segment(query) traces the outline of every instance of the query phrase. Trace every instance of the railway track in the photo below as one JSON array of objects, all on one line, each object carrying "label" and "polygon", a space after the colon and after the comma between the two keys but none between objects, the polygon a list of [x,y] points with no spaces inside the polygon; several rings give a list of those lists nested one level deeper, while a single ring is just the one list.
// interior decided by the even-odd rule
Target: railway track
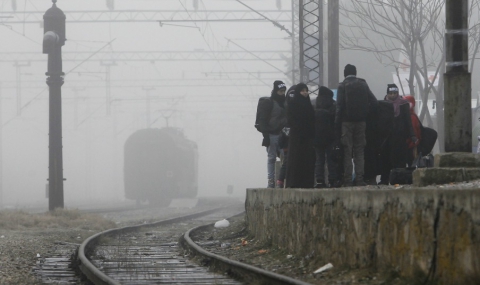
[{"label": "railway track", "polygon": [[[243,205],[238,205],[225,208],[209,210],[152,223],[113,229],[91,236],[80,245],[64,243],[57,243],[49,257],[40,259],[37,263],[36,275],[46,284],[157,284],[270,284],[308,284],[290,278],[269,272],[215,255],[204,250],[189,238],[190,233],[220,219],[230,217],[242,211]],[[193,256],[204,265],[209,265],[209,269],[190,260]],[[83,282],[74,271],[74,267],[81,271]],[[78,247],[75,258],[69,255]],[[231,276],[240,277],[242,281],[235,280]]]},{"label": "railway track", "polygon": [[190,261],[183,255],[178,243],[179,238],[190,228],[215,221],[230,216],[239,211],[239,208],[223,208],[223,210],[211,210],[146,225],[134,226],[110,230],[93,236],[86,240],[80,247],[78,253],[79,269],[95,284],[243,284],[224,275],[210,272],[205,268]]}]

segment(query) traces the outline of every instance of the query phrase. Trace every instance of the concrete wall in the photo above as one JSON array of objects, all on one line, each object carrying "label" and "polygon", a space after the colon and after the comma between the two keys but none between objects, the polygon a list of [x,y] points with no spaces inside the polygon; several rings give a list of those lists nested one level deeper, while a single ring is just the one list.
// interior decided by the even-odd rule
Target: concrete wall
[{"label": "concrete wall", "polygon": [[416,271],[420,270],[427,276],[440,279],[442,284],[468,284],[465,278],[480,278],[480,189],[456,190],[425,188],[402,190],[388,190],[346,189],[321,190],[289,189],[285,190],[265,189],[248,189],[246,200],[246,219],[248,230],[259,240],[269,242],[298,256],[304,256],[314,251],[321,264],[331,262],[336,266],[349,266],[355,268],[372,266],[379,269],[398,268],[403,276],[413,276]]}]

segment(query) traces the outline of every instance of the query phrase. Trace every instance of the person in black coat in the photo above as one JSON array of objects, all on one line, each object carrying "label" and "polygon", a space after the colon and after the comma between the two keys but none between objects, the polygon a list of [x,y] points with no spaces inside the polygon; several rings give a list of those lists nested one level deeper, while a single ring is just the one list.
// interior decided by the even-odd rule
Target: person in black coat
[{"label": "person in black coat", "polygon": [[382,146],[381,155],[381,161],[382,163],[380,184],[389,185],[389,177],[391,169],[398,168],[405,168],[407,164],[408,152],[407,138],[410,138],[415,144],[417,140],[411,122],[409,102],[399,96],[399,88],[394,84],[388,84],[387,90],[386,101],[390,102],[393,106],[394,116],[390,134]]},{"label": "person in black coat", "polygon": [[[333,187],[337,179],[335,162],[332,155],[335,139],[334,134],[336,105],[333,99],[334,93],[328,88],[322,85],[319,89],[319,93],[315,103],[315,133],[314,144],[316,156],[315,175],[316,183],[315,188],[320,188]],[[327,162],[328,172],[328,182],[325,181],[325,162]]]},{"label": "person in black coat", "polygon": [[[287,164],[288,158],[288,147],[289,133],[290,129],[287,123],[287,126],[282,130],[282,134],[280,138],[279,139],[279,145],[283,150],[283,158],[281,158],[282,164],[281,168],[280,169],[280,173],[275,187],[280,189],[285,187],[286,171]],[[286,108],[288,108],[288,102],[294,99],[295,89],[296,85],[293,85],[287,90],[285,104]]]},{"label": "person in black coat", "polygon": [[315,156],[313,143],[315,131],[315,126],[314,122],[315,118],[314,110],[309,97],[307,84],[300,83],[296,86],[293,98],[288,103],[287,114],[288,124],[290,128],[289,139],[289,152],[287,164],[286,188],[312,188],[314,181]]}]

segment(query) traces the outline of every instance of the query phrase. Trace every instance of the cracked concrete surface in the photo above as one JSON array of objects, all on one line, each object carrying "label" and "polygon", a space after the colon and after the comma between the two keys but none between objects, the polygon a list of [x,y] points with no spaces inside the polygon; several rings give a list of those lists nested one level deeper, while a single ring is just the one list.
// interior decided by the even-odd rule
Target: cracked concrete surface
[{"label": "cracked concrete surface", "polygon": [[258,239],[299,254],[306,255],[314,251],[325,264],[330,262],[337,266],[347,266],[353,268],[363,268],[372,267],[380,270],[396,268],[406,277],[422,273],[426,280],[438,280],[443,284],[463,284],[469,278],[479,278],[480,264],[480,186],[467,188],[461,187],[427,187],[423,188],[409,187],[401,189],[388,188],[380,189],[374,187],[331,189],[322,190],[296,189],[277,190],[273,189],[248,189],[246,201],[246,220],[249,231]]}]

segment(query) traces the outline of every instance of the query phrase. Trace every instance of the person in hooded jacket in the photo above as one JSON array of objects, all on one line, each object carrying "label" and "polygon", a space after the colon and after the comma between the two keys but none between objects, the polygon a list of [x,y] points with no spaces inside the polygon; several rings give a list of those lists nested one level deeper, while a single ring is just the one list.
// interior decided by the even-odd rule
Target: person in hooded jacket
[{"label": "person in hooded jacket", "polygon": [[[409,167],[413,162],[413,161],[419,154],[417,148],[417,147],[420,143],[422,138],[421,131],[421,124],[419,119],[416,113],[415,112],[415,104],[416,104],[415,100],[413,96],[408,95],[404,97],[405,100],[409,102],[410,112],[411,121],[415,136],[417,139],[416,143],[413,142],[411,138],[407,138],[408,152],[408,162],[407,160]],[[423,154],[421,155],[425,155],[427,154]]]},{"label": "person in hooded jacket", "polygon": [[[282,164],[280,170],[280,171],[277,182],[276,183],[276,188],[280,189],[285,187],[286,170],[288,158],[288,147],[289,133],[290,129],[287,121],[287,125],[282,131],[282,133],[279,139],[279,147],[283,149],[283,157],[281,157]],[[293,85],[287,90],[285,102],[285,107],[288,108],[288,104],[289,100],[293,99],[296,85]]]},{"label": "person in hooded jacket", "polygon": [[287,120],[285,106],[285,98],[286,86],[282,81],[278,80],[274,82],[273,87],[269,101],[262,105],[262,110],[259,117],[259,125],[264,137],[262,145],[267,147],[267,177],[268,179],[267,188],[275,188],[275,166],[276,158],[280,156],[282,152],[282,150],[279,145],[279,140],[282,130],[287,125]]},{"label": "person in hooded jacket", "polygon": [[389,177],[391,169],[398,168],[405,168],[408,162],[408,146],[406,141],[410,138],[413,143],[417,143],[417,137],[416,137],[412,126],[409,103],[401,97],[399,95],[399,88],[394,84],[388,84],[387,91],[386,100],[393,104],[394,112],[394,118],[391,133],[382,146],[381,158],[382,164],[382,170],[380,184],[387,185],[389,184]]},{"label": "person in hooded jacket", "polygon": [[315,133],[315,126],[314,122],[315,118],[314,110],[310,100],[307,84],[302,83],[297,84],[293,98],[289,99],[287,113],[288,124],[290,128],[289,137],[289,151],[287,164],[286,185],[287,188],[312,188],[314,181],[315,155],[313,142]]},{"label": "person in hooded jacket", "polygon": [[[336,166],[333,157],[333,150],[335,138],[334,136],[335,120],[336,104],[333,98],[334,93],[328,88],[322,85],[319,89],[315,104],[315,131],[314,144],[316,156],[315,173],[315,177],[316,181],[315,188],[322,188],[333,187],[337,179],[336,174]],[[325,162],[327,162],[328,172],[328,182],[325,181]]]}]

